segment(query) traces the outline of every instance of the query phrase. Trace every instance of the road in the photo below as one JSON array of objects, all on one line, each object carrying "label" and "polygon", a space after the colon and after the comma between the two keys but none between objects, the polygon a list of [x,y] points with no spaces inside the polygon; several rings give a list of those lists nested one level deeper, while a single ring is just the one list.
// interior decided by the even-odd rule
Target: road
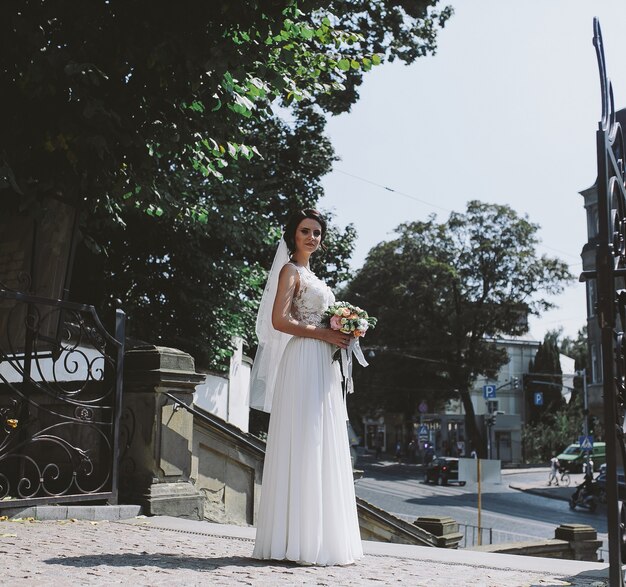
[{"label": "road", "polygon": [[[433,515],[448,515],[463,525],[461,531],[466,534],[467,547],[477,540],[476,530],[471,529],[477,525],[478,519],[476,487],[451,485],[442,487],[424,484],[422,472],[416,466],[375,463],[362,458],[356,466],[364,469],[364,477],[356,481],[356,492],[358,496],[404,519],[412,521],[418,516]],[[509,488],[509,484],[515,482],[543,484],[547,479],[547,469],[538,471],[518,473],[504,470],[501,484],[482,485],[482,528],[492,528],[492,539],[494,543],[517,541],[539,538],[553,538],[555,528],[562,523],[578,523],[592,525],[598,532],[599,537],[606,542],[607,527],[604,507],[593,514],[587,511],[571,511],[567,502],[535,495]],[[483,533],[483,543],[488,542],[487,534]]]}]

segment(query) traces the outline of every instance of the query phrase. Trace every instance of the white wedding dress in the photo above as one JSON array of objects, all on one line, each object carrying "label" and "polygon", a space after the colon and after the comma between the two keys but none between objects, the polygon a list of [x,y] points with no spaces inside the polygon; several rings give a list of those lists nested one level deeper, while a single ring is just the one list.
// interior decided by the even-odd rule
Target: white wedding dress
[{"label": "white wedding dress", "polygon": [[[274,559],[321,565],[349,564],[363,556],[357,513],[347,428],[347,414],[342,394],[339,363],[331,360],[335,347],[320,340],[294,336],[289,340],[281,360],[276,380],[269,428],[253,558]],[[320,325],[323,312],[335,299],[331,289],[306,268],[297,266],[301,284],[292,304],[292,315],[296,320],[309,324]]]}]

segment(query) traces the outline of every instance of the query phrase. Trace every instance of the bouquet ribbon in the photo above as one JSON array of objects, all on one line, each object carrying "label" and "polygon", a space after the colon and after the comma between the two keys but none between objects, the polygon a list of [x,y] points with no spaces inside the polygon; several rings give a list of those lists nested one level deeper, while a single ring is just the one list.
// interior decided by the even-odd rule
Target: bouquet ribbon
[{"label": "bouquet ribbon", "polygon": [[354,393],[354,387],[352,373],[353,362],[352,355],[354,355],[361,366],[366,367],[369,365],[364,356],[360,346],[358,338],[352,338],[347,349],[341,349],[341,363],[345,387],[345,394]]}]

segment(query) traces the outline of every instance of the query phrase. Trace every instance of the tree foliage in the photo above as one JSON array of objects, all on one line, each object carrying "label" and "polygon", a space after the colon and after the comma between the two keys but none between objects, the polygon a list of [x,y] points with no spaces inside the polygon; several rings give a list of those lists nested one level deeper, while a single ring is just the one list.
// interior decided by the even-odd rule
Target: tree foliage
[{"label": "tree foliage", "polygon": [[580,396],[573,396],[570,402],[554,412],[550,421],[540,420],[532,424],[528,424],[524,427],[522,439],[525,463],[548,463],[552,456],[560,454],[569,444],[576,442],[582,431],[583,414]]},{"label": "tree foliage", "polygon": [[[25,0],[0,2],[0,81],[3,91],[0,142],[0,209],[5,215],[17,208],[43,214],[47,196],[68,200],[81,210],[81,243],[74,272],[73,298],[103,306],[110,297],[118,297],[129,314],[130,332],[136,336],[191,351],[206,364],[215,365],[225,356],[231,334],[250,334],[256,300],[278,236],[277,229],[296,208],[316,205],[322,191],[318,179],[329,170],[334,154],[325,136],[323,112],[346,112],[356,100],[363,74],[386,59],[409,62],[436,50],[436,34],[451,15],[451,8],[437,9],[438,0],[307,1],[296,3],[292,0],[206,2],[199,0],[93,0],[88,2]],[[329,232],[330,252],[315,268],[334,283],[345,278],[355,229],[349,227]],[[276,119],[272,104],[293,107],[297,123],[291,130]]]},{"label": "tree foliage", "polygon": [[[522,441],[525,461],[529,463],[537,463],[548,462],[552,456],[560,453],[570,443],[576,442],[583,430],[583,420],[585,416],[583,408],[582,393],[583,382],[580,377],[574,378],[572,394],[568,404],[561,399],[561,374],[560,363],[556,362],[559,351],[575,360],[575,370],[585,369],[587,361],[587,340],[586,327],[582,327],[574,340],[567,337],[561,339],[561,331],[549,331],[531,364],[530,373],[525,384],[528,403],[526,407],[527,421],[523,431]],[[544,406],[536,407],[530,402],[534,390],[544,392]],[[556,384],[555,389],[550,385],[535,385],[532,381],[543,381]],[[588,429],[593,432],[593,425]]]},{"label": "tree foliage", "polygon": [[571,277],[566,265],[558,259],[538,255],[536,250],[538,226],[507,206],[470,201],[464,213],[452,213],[446,222],[440,223],[433,217],[424,222],[415,222],[399,225],[396,239],[379,244],[370,251],[364,265],[347,288],[345,297],[354,301],[379,318],[377,329],[368,336],[366,347],[374,348],[375,356],[371,370],[359,373],[361,393],[354,395],[354,408],[366,411],[375,407],[402,408],[410,415],[422,399],[435,408],[450,398],[460,397],[467,415],[466,429],[474,446],[483,446],[475,421],[469,390],[478,376],[492,377],[507,360],[506,353],[496,345],[499,335],[520,335],[527,331],[527,314],[538,314],[552,306],[547,296],[561,291],[563,282]]},{"label": "tree foliage", "polygon": [[[262,121],[272,117],[271,101],[277,99],[287,104],[300,100],[317,101],[331,111],[346,111],[358,96],[354,89],[365,72],[387,56],[410,60],[435,49],[436,30],[447,20],[451,10],[435,11],[436,0],[405,2],[304,2],[297,5],[291,0],[210,2],[187,0],[175,3],[158,0],[95,0],[88,2],[25,0],[9,0],[0,4],[1,60],[0,76],[4,103],[0,141],[0,190],[17,197],[21,207],[33,204],[41,194],[55,194],[78,204],[88,213],[102,211],[101,216],[124,224],[123,210],[134,207],[175,215],[203,216],[209,211],[187,184],[188,173],[197,173],[209,179],[222,179],[225,166],[254,156],[265,146],[251,134],[247,119]],[[334,92],[341,94],[330,102],[320,99]]]},{"label": "tree foliage", "polygon": [[[526,408],[527,420],[531,425],[540,421],[551,422],[555,413],[564,407],[565,403],[562,396],[562,371],[560,363],[558,337],[559,333],[553,331],[546,334],[529,366],[529,372],[525,377],[524,387],[526,391],[527,404]],[[534,392],[541,392],[543,396],[543,405],[537,406],[533,402]]]},{"label": "tree foliage", "polygon": [[[84,245],[79,248],[72,287],[74,299],[90,302],[101,308],[112,298],[120,299],[129,316],[128,330],[133,337],[191,352],[203,366],[219,367],[229,353],[231,336],[243,336],[252,346],[256,306],[266,278],[263,267],[270,267],[280,233],[279,229],[294,210],[314,205],[321,194],[320,177],[329,170],[334,157],[332,147],[319,133],[324,119],[307,111],[305,120],[292,128],[276,119],[255,130],[267,147],[265,157],[228,167],[228,180],[216,184],[209,194],[197,187],[201,203],[206,198],[207,216],[196,222],[173,219],[166,215],[147,215],[137,208],[124,212],[125,227],[110,224],[95,214],[88,216],[86,228],[103,249],[99,254]],[[351,225],[342,230],[332,225],[327,237],[328,253],[315,260],[315,270],[332,285],[346,277],[355,234]]]}]

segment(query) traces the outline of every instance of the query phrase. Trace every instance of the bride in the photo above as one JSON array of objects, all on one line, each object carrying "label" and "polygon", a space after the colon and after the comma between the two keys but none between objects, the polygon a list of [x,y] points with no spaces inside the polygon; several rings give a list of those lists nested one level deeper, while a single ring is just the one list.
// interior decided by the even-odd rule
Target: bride
[{"label": "bride", "polygon": [[307,209],[299,212],[286,225],[265,289],[257,320],[259,347],[252,372],[251,391],[251,406],[271,412],[253,558],[288,560],[303,564],[326,565],[343,565],[352,563],[363,555],[357,513],[347,431],[347,414],[342,394],[339,364],[331,359],[336,347],[347,348],[349,336],[322,326],[322,313],[334,302],[333,292],[309,270],[309,257],[322,245],[327,224],[318,211]]}]

